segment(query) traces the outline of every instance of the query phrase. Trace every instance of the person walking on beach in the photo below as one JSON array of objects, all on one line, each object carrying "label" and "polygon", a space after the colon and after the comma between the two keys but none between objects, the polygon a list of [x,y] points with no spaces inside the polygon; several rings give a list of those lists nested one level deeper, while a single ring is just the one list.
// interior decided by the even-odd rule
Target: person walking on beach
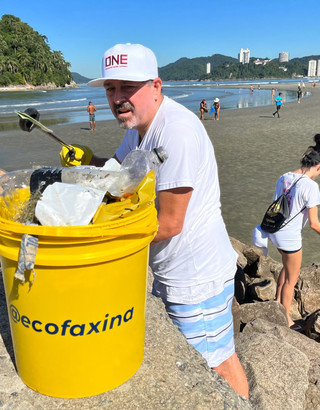
[{"label": "person walking on beach", "polygon": [[272,93],[271,91],[272,95],[271,97],[272,101],[272,105],[274,101],[275,90],[276,89],[272,88]]},{"label": "person walking on beach", "polygon": [[204,113],[208,112],[206,100],[204,99],[203,99],[200,104],[200,119],[203,120],[204,118]]},{"label": "person walking on beach", "polygon": [[[309,219],[310,228],[320,235],[320,223],[318,217],[318,206],[320,203],[320,195],[318,183],[313,180],[320,175],[320,133],[314,136],[315,145],[308,147],[300,162],[300,168],[292,172],[288,172],[281,176],[276,185],[274,198],[276,199],[290,190],[287,196],[289,203],[290,214],[281,229],[275,233],[266,233],[265,237],[271,240],[281,254],[283,266],[278,279],[276,295],[276,300],[284,306],[288,320],[289,327],[294,330],[302,330],[300,326],[293,321],[290,315],[290,308],[293,297],[295,284],[297,283],[301,266],[302,258],[302,230]],[[259,229],[259,226],[254,229]]]},{"label": "person walking on beach", "polygon": [[87,108],[87,113],[88,111],[89,115],[90,131],[96,130],[95,112],[97,111],[95,106],[93,105],[91,101],[90,101]]},{"label": "person walking on beach", "polygon": [[280,111],[282,104],[282,94],[280,91],[279,94],[276,98],[275,101],[276,106],[276,110],[273,114],[273,116],[274,118],[277,113],[279,119],[280,117]]},{"label": "person walking on beach", "polygon": [[220,102],[219,98],[215,98],[213,103],[213,107],[215,111],[214,112],[214,116],[215,120],[219,120],[220,108]]},{"label": "person walking on beach", "polygon": [[298,101],[296,102],[300,103],[302,92],[301,88],[302,87],[298,86],[297,95]]},{"label": "person walking on beach", "polygon": [[[188,109],[162,94],[162,81],[158,76],[158,66],[156,58],[151,50],[139,44],[117,44],[104,53],[103,61],[109,63],[108,68],[103,65],[101,78],[89,82],[89,86],[101,86],[105,88],[109,105],[120,126],[126,130],[124,138],[114,157],[120,164],[130,151],[136,149],[149,150],[162,145],[168,153],[168,159],[159,167],[156,183],[156,201],[159,229],[150,247],[150,265],[154,274],[153,294],[161,298],[171,319],[188,340],[205,358],[209,366],[218,372],[240,394],[248,398],[248,382],[235,350],[233,332],[233,320],[231,311],[234,289],[237,255],[231,245],[221,213],[220,204],[220,192],[217,166],[213,146],[201,121]],[[64,147],[60,153],[61,163],[66,166],[91,164],[102,167],[107,159],[96,157],[88,147],[75,146],[77,161],[70,158],[68,149]]]}]

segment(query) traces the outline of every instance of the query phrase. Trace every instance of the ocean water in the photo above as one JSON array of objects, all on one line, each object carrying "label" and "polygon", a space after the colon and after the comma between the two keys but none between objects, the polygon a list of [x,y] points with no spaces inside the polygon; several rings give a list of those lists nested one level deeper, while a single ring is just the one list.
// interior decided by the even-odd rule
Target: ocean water
[{"label": "ocean water", "polygon": [[[15,112],[24,110],[30,107],[36,108],[40,114],[40,121],[47,125],[54,124],[63,124],[85,122],[89,121],[86,110],[89,100],[97,107],[96,121],[114,119],[102,87],[90,87],[85,84],[81,84],[77,88],[57,90],[0,92],[0,131],[18,128],[18,118]],[[259,85],[272,84],[276,87],[284,81],[272,80],[274,81],[234,82],[220,82],[218,87],[215,82],[170,82],[163,84],[163,93],[173,99],[184,105],[193,112],[199,112],[200,101],[205,98],[210,109],[214,98],[219,97],[221,104],[221,110],[226,110],[271,105],[271,91],[258,89]],[[283,91],[283,98],[286,103],[296,99],[296,91]],[[242,89],[232,88],[231,85],[248,84],[248,88]],[[254,92],[250,93],[249,85],[254,84]],[[224,84],[229,84],[224,89]],[[291,80],[296,82],[298,85],[298,80]]]}]

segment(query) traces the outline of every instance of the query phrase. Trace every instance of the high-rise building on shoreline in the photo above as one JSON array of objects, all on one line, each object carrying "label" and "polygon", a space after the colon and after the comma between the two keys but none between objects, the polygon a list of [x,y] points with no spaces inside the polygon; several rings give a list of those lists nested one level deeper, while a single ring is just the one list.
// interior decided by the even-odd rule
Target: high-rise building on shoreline
[{"label": "high-rise building on shoreline", "polygon": [[250,62],[250,51],[247,47],[247,49],[242,49],[241,47],[239,55],[238,56],[239,63],[246,64]]},{"label": "high-rise building on shoreline", "polygon": [[289,52],[280,52],[279,55],[279,62],[281,63],[290,61],[289,60]]},{"label": "high-rise building on shoreline", "polygon": [[[308,67],[308,77],[314,77],[316,76],[317,68],[317,61],[315,60],[309,60]],[[318,61],[318,65],[319,67],[319,63]]]},{"label": "high-rise building on shoreline", "polygon": [[206,74],[210,74],[211,70],[211,64],[209,61],[206,66]]},{"label": "high-rise building on shoreline", "polygon": [[318,60],[317,63],[317,69],[316,76],[319,77],[320,77],[320,60]]}]

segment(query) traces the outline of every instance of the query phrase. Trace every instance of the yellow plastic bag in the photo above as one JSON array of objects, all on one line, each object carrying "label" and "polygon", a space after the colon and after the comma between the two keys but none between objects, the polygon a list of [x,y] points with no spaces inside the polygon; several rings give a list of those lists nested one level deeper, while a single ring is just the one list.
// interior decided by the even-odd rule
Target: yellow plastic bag
[{"label": "yellow plastic bag", "polygon": [[154,171],[150,171],[141,182],[134,193],[127,198],[120,201],[108,204],[101,204],[98,209],[93,218],[93,224],[102,223],[120,218],[125,218],[129,216],[134,211],[142,211],[146,209],[152,202],[155,198],[155,180]]}]

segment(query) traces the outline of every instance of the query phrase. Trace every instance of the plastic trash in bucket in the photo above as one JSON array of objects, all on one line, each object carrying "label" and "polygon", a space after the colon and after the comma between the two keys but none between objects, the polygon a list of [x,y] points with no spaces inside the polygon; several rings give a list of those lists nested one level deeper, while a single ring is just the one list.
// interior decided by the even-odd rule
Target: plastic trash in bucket
[{"label": "plastic trash in bucket", "polygon": [[[104,217],[102,208],[97,222],[89,226],[57,227],[23,225],[10,220],[0,196],[0,250],[6,297],[17,370],[23,382],[35,391],[51,396],[65,398],[79,398],[99,394],[115,388],[126,381],[138,370],[143,359],[145,319],[146,280],[149,244],[157,231],[156,211],[154,205],[154,174],[152,171],[140,185],[141,198],[145,198],[144,204],[130,211],[126,202],[122,210],[118,209],[120,217],[114,221]],[[40,241],[34,268],[36,277],[31,270],[26,273],[24,285],[14,277],[18,260],[21,239],[23,234],[37,235]],[[121,217],[125,207],[127,212]]]}]

